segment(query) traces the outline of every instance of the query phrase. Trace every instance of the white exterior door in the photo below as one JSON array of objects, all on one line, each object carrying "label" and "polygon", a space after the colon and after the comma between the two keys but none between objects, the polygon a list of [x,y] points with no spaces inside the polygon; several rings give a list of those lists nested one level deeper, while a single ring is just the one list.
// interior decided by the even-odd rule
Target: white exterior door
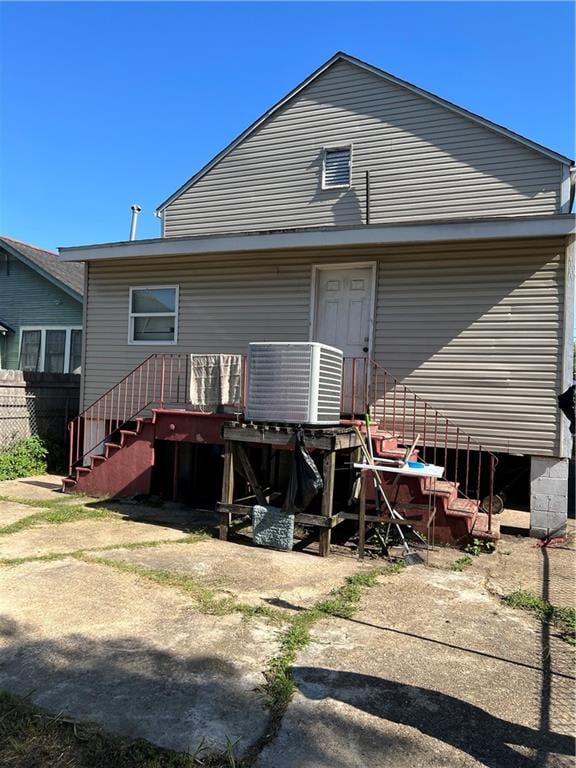
[{"label": "white exterior door", "polygon": [[325,343],[343,350],[345,361],[343,385],[343,412],[360,414],[365,412],[367,404],[365,398],[368,381],[373,309],[373,289],[374,271],[371,265],[360,267],[337,267],[317,270],[316,281],[315,311],[313,321],[313,340]]}]

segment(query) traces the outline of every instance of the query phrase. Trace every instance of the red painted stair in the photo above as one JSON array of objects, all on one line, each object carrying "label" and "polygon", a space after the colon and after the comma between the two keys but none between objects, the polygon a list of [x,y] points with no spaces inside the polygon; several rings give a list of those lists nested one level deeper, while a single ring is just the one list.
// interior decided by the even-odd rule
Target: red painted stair
[{"label": "red painted stair", "polygon": [[[459,497],[459,483],[443,479],[423,478],[382,473],[380,477],[389,499],[403,516],[412,521],[415,529],[428,534],[427,524],[434,511],[434,535],[437,542],[449,544],[458,544],[474,538],[494,540],[499,539],[499,525],[497,520],[492,519],[492,530],[488,532],[488,515],[480,511],[480,501],[473,499]],[[401,446],[387,433],[385,448],[377,437],[373,441],[375,455],[380,458],[404,458],[408,449]],[[415,449],[409,459],[417,460],[419,451]],[[373,437],[379,434],[375,431]]]},{"label": "red painted stair", "polygon": [[124,427],[116,432],[118,442],[106,441],[103,446],[103,453],[90,456],[88,465],[75,467],[70,475],[63,480],[63,491],[84,493],[90,495],[114,497],[149,493],[152,467],[154,463],[154,429],[151,419],[137,418],[132,422],[133,428]]}]

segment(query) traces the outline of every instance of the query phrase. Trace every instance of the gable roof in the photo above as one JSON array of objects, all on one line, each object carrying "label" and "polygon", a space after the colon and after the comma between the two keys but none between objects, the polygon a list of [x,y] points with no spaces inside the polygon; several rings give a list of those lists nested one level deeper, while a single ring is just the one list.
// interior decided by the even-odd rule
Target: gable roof
[{"label": "gable roof", "polygon": [[0,236],[0,248],[4,248],[8,253],[17,258],[78,301],[82,301],[84,286],[84,265],[77,263],[64,263],[60,261],[57,254],[13,239],[5,236]]},{"label": "gable roof", "polygon": [[343,61],[363,69],[397,85],[405,88],[456,113],[550,158],[566,165],[573,166],[573,160],[500,125],[478,115],[434,94],[386,72],[381,69],[343,52],[338,52],[328,60],[278,102],[270,108],[194,175],[158,206],[155,213],[160,214],[163,209],[200,179],[245,139],[302,90],[335,64]]}]

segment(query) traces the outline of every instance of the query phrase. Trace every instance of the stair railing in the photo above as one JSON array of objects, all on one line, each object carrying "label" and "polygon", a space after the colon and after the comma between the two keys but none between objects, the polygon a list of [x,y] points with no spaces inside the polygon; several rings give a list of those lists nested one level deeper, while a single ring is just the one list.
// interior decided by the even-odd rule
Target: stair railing
[{"label": "stair railing", "polygon": [[[377,362],[365,357],[349,357],[344,360],[341,413],[358,417],[369,411],[373,420],[405,446],[411,445],[419,435],[417,447],[423,460],[430,463],[442,463],[446,470],[445,475],[463,498],[480,500],[481,488],[488,488],[488,529],[491,530],[492,502],[497,457],[468,435],[438,410],[410,390]],[[154,407],[185,407],[190,405],[190,387],[191,357],[186,353],[166,354],[152,354],[77,416],[69,425],[69,473],[89,456],[101,453],[104,444],[123,427]],[[242,370],[241,402],[232,404],[243,412],[247,387],[245,363]]]},{"label": "stair railing", "polygon": [[[190,407],[190,393],[191,355],[186,353],[155,353],[147,358],[77,416],[69,425],[69,474],[76,465],[82,465],[86,458],[103,452],[104,445],[123,427],[153,408]],[[241,403],[222,403],[243,410],[246,387],[246,364],[243,356],[241,379]]]},{"label": "stair railing", "polygon": [[77,465],[82,463],[86,457],[102,453],[103,446],[117,431],[143,413],[155,403],[163,405],[167,400],[172,404],[184,403],[188,395],[189,356],[181,354],[176,355],[152,354],[83,411],[69,424],[69,473]]},{"label": "stair railing", "polygon": [[403,445],[409,446],[416,442],[420,457],[427,463],[442,464],[445,468],[445,477],[463,499],[481,501],[482,491],[488,489],[488,498],[484,508],[488,516],[488,531],[491,531],[495,473],[499,458],[452,422],[440,411],[412,391],[375,361],[368,358],[345,358],[344,365],[342,400],[342,412],[354,417],[369,412],[373,421]]}]

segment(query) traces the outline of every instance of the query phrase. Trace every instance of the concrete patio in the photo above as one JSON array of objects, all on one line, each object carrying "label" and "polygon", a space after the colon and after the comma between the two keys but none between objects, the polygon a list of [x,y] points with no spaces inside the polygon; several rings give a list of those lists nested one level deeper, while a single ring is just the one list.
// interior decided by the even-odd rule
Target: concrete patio
[{"label": "concrete patio", "polygon": [[[348,618],[320,615],[312,625],[311,642],[299,652],[292,669],[297,689],[285,712],[268,709],[264,677],[294,618],[318,605],[354,574],[370,572],[382,562],[370,560],[361,565],[351,554],[322,559],[310,554],[276,552],[210,538],[212,517],[200,519],[179,509],[115,505],[102,517],[102,501],[59,496],[54,476],[0,485],[0,527],[18,523],[20,529],[0,534],[1,643],[0,687],[76,720],[96,722],[109,731],[181,751],[196,748],[203,740],[218,752],[232,744],[241,764],[268,768],[358,768],[366,766],[562,768],[573,764],[574,650],[554,627],[504,603],[501,597],[523,588],[560,606],[573,606],[574,532],[562,548],[539,549],[531,539],[504,537],[495,554],[476,557],[462,573],[449,568],[464,553],[446,549],[433,553],[430,567],[412,566],[397,574],[380,576],[375,587],[364,589],[358,609]],[[88,517],[56,522],[41,517],[62,503]]]}]

